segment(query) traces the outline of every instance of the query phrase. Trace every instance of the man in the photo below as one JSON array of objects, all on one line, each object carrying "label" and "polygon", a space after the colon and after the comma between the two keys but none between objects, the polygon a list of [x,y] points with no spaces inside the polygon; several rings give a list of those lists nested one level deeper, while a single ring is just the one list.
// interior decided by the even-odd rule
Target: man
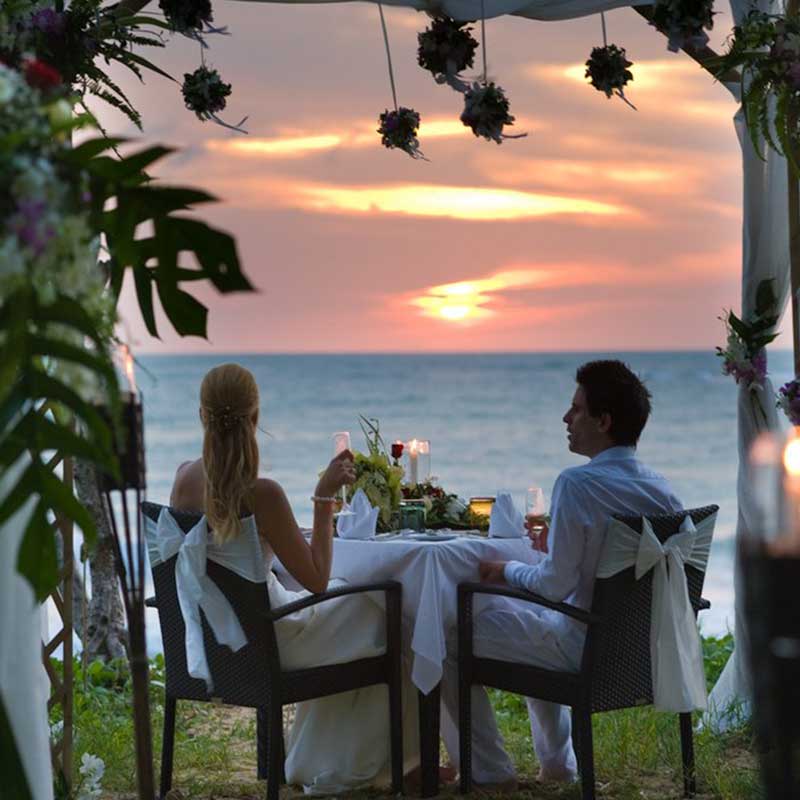
[{"label": "man", "polygon": [[[570,407],[564,416],[570,451],[591,458],[587,464],[569,468],[560,473],[552,492],[550,527],[539,528],[540,519],[528,518],[525,522],[534,547],[546,555],[534,566],[518,562],[482,562],[479,569],[481,581],[506,584],[540,594],[551,600],[590,609],[595,575],[609,518],[614,514],[667,513],[683,509],[664,478],[635,459],[635,448],[650,413],[650,394],[637,376],[622,361],[592,361],[577,369],[577,387]],[[586,629],[582,623],[534,604],[497,598],[475,617],[473,646],[477,655],[501,654],[504,659],[559,670],[579,671]],[[568,707],[531,699],[527,699],[534,746],[541,767],[540,780],[574,781],[577,767],[571,740],[571,719]],[[475,782],[511,789],[516,785],[514,769],[503,747],[484,687],[473,687],[473,774]],[[447,659],[443,693],[443,735],[452,759],[457,756],[457,662],[452,655]]]}]

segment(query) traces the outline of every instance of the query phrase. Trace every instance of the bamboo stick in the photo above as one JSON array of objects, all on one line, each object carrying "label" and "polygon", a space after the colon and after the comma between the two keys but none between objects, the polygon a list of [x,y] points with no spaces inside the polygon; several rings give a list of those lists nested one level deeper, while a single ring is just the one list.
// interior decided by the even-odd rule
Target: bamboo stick
[{"label": "bamboo stick", "polygon": [[[787,158],[787,178],[788,200],[789,230],[789,248],[791,287],[794,371],[795,377],[800,377],[800,299],[797,294],[800,289],[800,187],[791,165]],[[798,12],[798,0],[788,0],[786,7],[786,17],[795,16]],[[796,130],[797,124],[797,112],[795,111],[790,119],[790,130]]]}]

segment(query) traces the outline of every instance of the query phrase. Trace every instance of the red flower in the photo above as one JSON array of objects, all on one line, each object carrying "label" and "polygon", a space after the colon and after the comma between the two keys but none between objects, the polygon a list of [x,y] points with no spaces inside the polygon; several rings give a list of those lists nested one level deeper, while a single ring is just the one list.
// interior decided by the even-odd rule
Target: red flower
[{"label": "red flower", "polygon": [[403,443],[398,441],[399,442],[393,442],[391,446],[391,455],[393,459],[397,460],[402,456],[404,447]]},{"label": "red flower", "polygon": [[27,82],[31,87],[39,89],[43,91],[47,91],[61,85],[62,78],[59,72],[54,68],[45,62],[38,60],[30,60],[25,66],[25,77]]}]

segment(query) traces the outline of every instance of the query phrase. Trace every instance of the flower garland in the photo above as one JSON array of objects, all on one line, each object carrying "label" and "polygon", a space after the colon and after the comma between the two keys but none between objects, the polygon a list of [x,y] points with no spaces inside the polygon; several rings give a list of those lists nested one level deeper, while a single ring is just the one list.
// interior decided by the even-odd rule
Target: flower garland
[{"label": "flower garland", "polygon": [[732,375],[736,382],[750,392],[754,407],[754,415],[757,408],[765,424],[767,423],[766,414],[757,396],[756,391],[763,389],[767,373],[767,357],[765,347],[779,335],[770,332],[780,319],[776,311],[776,300],[772,279],[765,279],[758,285],[756,295],[756,308],[754,314],[746,321],[742,320],[732,311],[728,311],[721,319],[725,324],[727,336],[726,348],[716,347],[716,355],[723,359],[722,372],[726,375]]},{"label": "flower garland", "polygon": [[739,26],[735,27],[728,51],[714,63],[718,77],[731,69],[742,68],[742,104],[749,133],[757,152],[761,152],[762,140],[787,159],[796,173],[800,174],[797,152],[800,145],[800,129],[798,125],[798,95],[800,91],[800,18],[775,16],[752,10]]},{"label": "flower garland", "polygon": [[475,53],[479,44],[471,34],[471,29],[468,22],[458,22],[446,16],[436,16],[429,27],[418,34],[418,65],[432,73],[436,82],[440,84],[445,83],[457,91],[465,92],[469,85],[459,78],[459,73],[473,66]]},{"label": "flower garland", "polygon": [[467,503],[456,495],[448,492],[431,480],[426,482],[415,484],[404,484],[402,488],[403,499],[410,499],[423,500],[425,506],[426,522],[426,527],[430,529],[448,528],[453,529],[473,529],[484,530],[488,528],[488,518],[474,515],[470,511]]},{"label": "flower garland", "polygon": [[[0,227],[0,297],[9,297],[18,293],[30,294],[41,306],[51,306],[61,298],[76,301],[88,316],[94,328],[110,341],[116,317],[113,298],[105,289],[106,276],[98,264],[99,243],[90,221],[88,176],[70,166],[67,132],[76,125],[71,119],[71,106],[64,96],[53,93],[54,81],[43,82],[40,77],[46,73],[32,60],[22,73],[0,63],[0,207],[3,211]],[[69,360],[50,358],[50,374],[68,378],[73,389],[88,399],[97,394],[95,374]],[[50,333],[68,346],[83,347],[83,335],[77,330],[55,325]]]},{"label": "flower garland", "polygon": [[677,52],[683,47],[701,48],[708,43],[709,38],[704,29],[709,30],[713,29],[713,0],[657,0],[653,10],[652,24],[668,37],[668,51]]},{"label": "flower garland", "polygon": [[791,424],[796,426],[800,425],[800,381],[796,378],[783,385],[779,390],[777,397],[777,407],[781,408],[787,417]]},{"label": "flower garland", "polygon": [[420,115],[415,110],[401,106],[396,110],[386,110],[380,114],[377,132],[381,134],[383,145],[389,149],[399,149],[416,159],[424,159],[417,136],[420,123]]}]

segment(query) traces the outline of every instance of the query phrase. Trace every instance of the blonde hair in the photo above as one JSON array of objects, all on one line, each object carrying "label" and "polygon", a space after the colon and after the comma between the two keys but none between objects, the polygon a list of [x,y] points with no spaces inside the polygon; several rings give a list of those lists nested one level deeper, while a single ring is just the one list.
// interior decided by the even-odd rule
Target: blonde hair
[{"label": "blonde hair", "polygon": [[259,407],[258,387],[252,373],[238,364],[228,363],[214,368],[207,373],[202,382],[200,392],[200,414],[204,429],[203,462],[205,473],[204,501],[206,516],[218,543],[224,542],[238,535],[241,529],[240,513],[251,510],[251,493],[258,475],[259,455],[255,433]]}]

